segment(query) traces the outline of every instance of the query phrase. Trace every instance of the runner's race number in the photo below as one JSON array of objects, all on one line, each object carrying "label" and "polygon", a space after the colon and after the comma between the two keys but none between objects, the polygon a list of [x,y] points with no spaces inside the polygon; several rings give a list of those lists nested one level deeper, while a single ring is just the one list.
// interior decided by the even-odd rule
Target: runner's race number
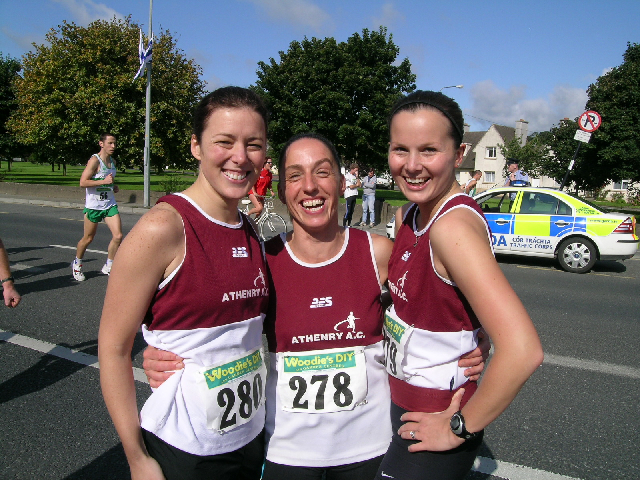
[{"label": "runner's race number", "polygon": [[414,328],[400,319],[395,312],[393,306],[386,312],[383,327],[383,344],[385,357],[384,362],[387,372],[397,378],[404,380],[405,376],[402,365],[405,359],[407,342],[412,333]]},{"label": "runner's race number", "polygon": [[218,392],[217,397],[218,406],[224,409],[220,422],[219,429],[223,431],[238,424],[238,416],[245,421],[251,418],[253,411],[258,409],[262,403],[264,389],[262,376],[258,373],[254,377],[251,383],[247,380],[244,380],[239,383],[236,392],[230,388],[224,388]]},{"label": "runner's race number", "polygon": [[251,421],[265,401],[264,389],[265,390],[266,369],[263,359],[263,353],[260,348],[240,358],[224,364],[203,369],[199,381],[202,385],[201,392],[203,392],[207,417],[207,428],[221,432],[227,432]]},{"label": "runner's race number", "polygon": [[367,380],[364,351],[363,346],[350,349],[339,349],[323,350],[295,353],[278,353],[278,393],[282,408],[286,411],[312,413],[326,413],[350,410],[365,400],[367,392]]}]

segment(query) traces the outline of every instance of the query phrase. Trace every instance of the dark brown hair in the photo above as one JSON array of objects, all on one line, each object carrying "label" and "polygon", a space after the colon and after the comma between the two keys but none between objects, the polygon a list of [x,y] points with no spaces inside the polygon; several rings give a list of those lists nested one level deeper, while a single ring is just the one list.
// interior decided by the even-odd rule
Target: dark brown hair
[{"label": "dark brown hair", "polygon": [[216,109],[223,108],[250,108],[260,115],[263,119],[266,132],[268,123],[268,115],[266,107],[262,99],[254,92],[246,88],[231,86],[226,86],[218,89],[208,94],[201,100],[194,111],[193,118],[192,132],[197,138],[198,142],[201,142],[201,135],[205,128],[207,120]]},{"label": "dark brown hair", "polygon": [[322,135],[314,132],[308,132],[295,135],[288,140],[280,152],[278,167],[284,173],[287,151],[292,144],[297,141],[306,138],[318,140],[327,147],[331,154],[333,161],[337,167],[340,177],[341,175],[341,165],[340,158],[336,149],[332,142]]},{"label": "dark brown hair", "polygon": [[461,146],[464,129],[464,121],[462,112],[458,104],[454,100],[440,92],[418,90],[399,99],[392,108],[388,118],[388,126],[390,132],[391,122],[396,114],[402,111],[407,111],[414,112],[420,108],[429,108],[437,110],[445,116],[451,123],[450,135],[454,141],[456,148]]}]

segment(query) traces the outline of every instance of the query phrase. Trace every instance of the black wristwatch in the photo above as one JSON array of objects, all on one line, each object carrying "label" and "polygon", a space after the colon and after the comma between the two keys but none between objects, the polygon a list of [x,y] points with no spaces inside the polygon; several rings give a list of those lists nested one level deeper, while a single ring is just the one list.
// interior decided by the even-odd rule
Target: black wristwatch
[{"label": "black wristwatch", "polygon": [[469,440],[474,438],[478,436],[480,432],[471,433],[466,430],[464,417],[459,410],[458,412],[454,413],[450,421],[450,427],[453,433],[457,436],[465,440]]}]

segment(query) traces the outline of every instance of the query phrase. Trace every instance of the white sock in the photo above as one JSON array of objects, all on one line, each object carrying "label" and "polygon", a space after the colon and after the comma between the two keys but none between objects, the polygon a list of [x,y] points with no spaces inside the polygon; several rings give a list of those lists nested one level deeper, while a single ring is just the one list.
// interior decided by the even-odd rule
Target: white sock
[{"label": "white sock", "polygon": [[78,266],[82,266],[82,259],[80,259],[76,257],[74,261],[74,263]]},{"label": "white sock", "polygon": [[113,260],[109,259],[107,259],[106,264],[108,266],[110,266],[113,262]]}]

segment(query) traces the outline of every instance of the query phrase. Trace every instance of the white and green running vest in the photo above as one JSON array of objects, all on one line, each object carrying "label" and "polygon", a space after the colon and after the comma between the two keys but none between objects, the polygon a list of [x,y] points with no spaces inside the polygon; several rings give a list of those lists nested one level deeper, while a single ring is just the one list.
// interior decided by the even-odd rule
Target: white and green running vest
[{"label": "white and green running vest", "polygon": [[[102,185],[86,188],[86,196],[85,207],[95,210],[106,210],[117,204],[116,202],[113,190],[113,184],[109,184],[107,185]],[[100,180],[106,178],[110,173],[115,179],[116,173],[116,167],[113,158],[111,158],[111,168],[107,168],[98,153],[93,155],[99,159],[99,168],[91,180]]]}]

